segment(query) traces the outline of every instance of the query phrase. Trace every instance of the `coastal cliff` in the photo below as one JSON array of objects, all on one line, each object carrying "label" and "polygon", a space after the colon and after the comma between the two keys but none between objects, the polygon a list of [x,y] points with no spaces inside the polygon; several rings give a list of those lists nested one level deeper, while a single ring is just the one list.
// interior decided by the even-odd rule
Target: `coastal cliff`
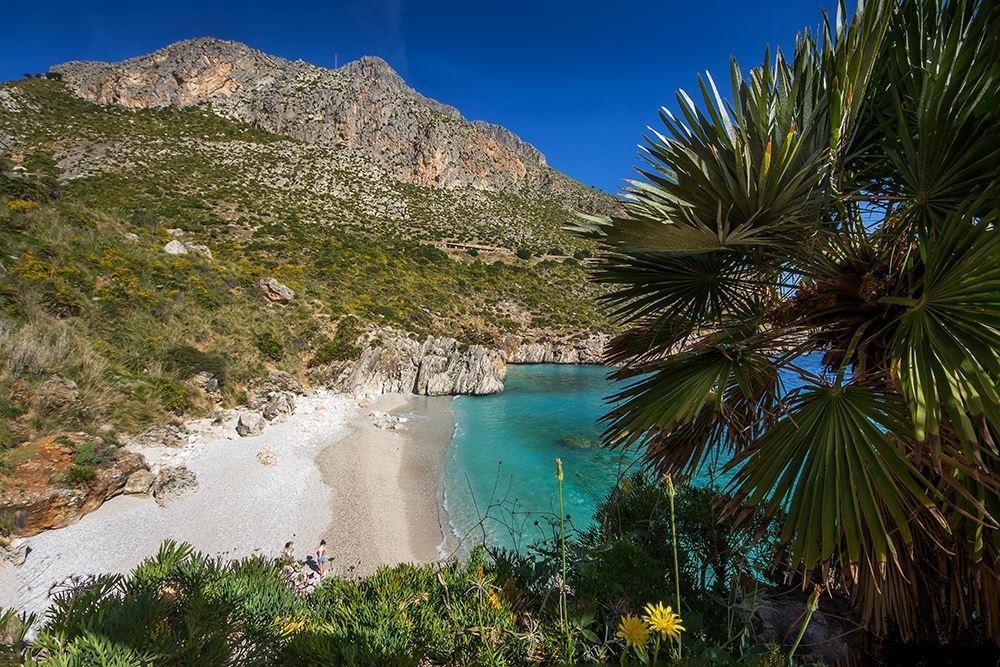
[{"label": "coastal cliff", "polygon": [[583,337],[567,336],[536,340],[512,336],[505,337],[498,347],[466,345],[450,337],[428,337],[421,341],[399,330],[383,329],[367,336],[361,356],[355,361],[335,366],[315,374],[313,379],[328,384],[334,389],[363,399],[390,393],[410,393],[429,396],[470,394],[479,395],[502,392],[507,373],[507,364],[555,363],[560,364],[600,364],[607,339],[607,334],[593,334]]}]

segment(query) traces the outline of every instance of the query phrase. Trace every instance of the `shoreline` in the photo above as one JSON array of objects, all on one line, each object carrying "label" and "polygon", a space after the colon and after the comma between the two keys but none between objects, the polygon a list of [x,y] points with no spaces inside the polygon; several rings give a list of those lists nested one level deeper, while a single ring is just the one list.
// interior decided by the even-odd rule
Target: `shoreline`
[{"label": "shoreline", "polygon": [[[432,397],[397,394],[390,394],[376,398],[370,407],[361,410],[348,421],[349,434],[331,443],[318,454],[316,463],[324,482],[332,491],[331,519],[323,532],[331,558],[331,570],[340,576],[362,576],[372,573],[380,567],[404,562],[429,563],[441,560],[440,548],[448,528],[441,502],[444,458],[451,441],[453,419],[448,404],[451,397]],[[374,423],[373,413],[385,413],[401,419],[395,427],[382,428]]]},{"label": "shoreline", "polygon": [[[428,563],[443,559],[440,549],[449,529],[442,504],[444,461],[454,427],[449,397],[386,395],[361,405],[350,395],[322,391],[297,397],[295,413],[272,423],[258,436],[238,437],[235,411],[220,425],[202,419],[188,424],[193,437],[183,448],[134,448],[161,465],[186,465],[198,478],[198,486],[160,506],[149,496],[116,496],[74,524],[16,540],[17,548],[27,548],[25,563],[0,565],[0,606],[40,613],[48,609],[53,594],[90,575],[126,573],[156,554],[164,539],[185,542],[204,554],[236,559],[252,556],[277,557],[284,543],[293,539],[297,558],[310,553],[322,537],[328,541],[331,572],[345,577],[373,573],[378,567],[403,562]],[[402,418],[395,429],[376,427],[372,412],[387,412]]]}]

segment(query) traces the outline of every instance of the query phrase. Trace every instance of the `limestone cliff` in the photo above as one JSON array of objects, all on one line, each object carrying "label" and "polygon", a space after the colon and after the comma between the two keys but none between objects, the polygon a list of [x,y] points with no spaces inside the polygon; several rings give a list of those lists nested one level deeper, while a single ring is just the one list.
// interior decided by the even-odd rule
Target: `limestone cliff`
[{"label": "limestone cliff", "polygon": [[371,397],[389,393],[411,393],[424,395],[489,394],[501,392],[507,369],[501,352],[478,345],[464,346],[454,339],[429,337],[421,342],[395,330],[380,330],[375,340],[366,347],[358,360],[345,367],[333,384],[336,389],[348,392],[360,397]]},{"label": "limestone cliff", "polygon": [[558,363],[567,364],[601,364],[607,335],[595,334],[584,337],[563,337],[531,341],[515,337],[506,337],[498,348],[479,345],[464,345],[452,338],[429,337],[421,341],[397,330],[382,329],[367,335],[362,354],[357,360],[315,373],[312,380],[359,397],[372,397],[389,393],[411,393],[425,395],[491,394],[502,392],[508,364]]},{"label": "limestone cliff", "polygon": [[504,128],[489,123],[466,121],[457,109],[424,97],[409,86],[384,60],[369,56],[335,69],[270,56],[241,43],[208,38],[181,41],[156,52],[117,63],[71,62],[53,68],[79,97],[101,104],[134,108],[181,107],[204,104],[217,114],[310,143],[330,147],[376,162],[400,180],[428,187],[500,190],[533,187],[575,199],[574,204],[586,208],[608,204],[606,197],[589,196],[584,188],[547,166],[542,153]]}]

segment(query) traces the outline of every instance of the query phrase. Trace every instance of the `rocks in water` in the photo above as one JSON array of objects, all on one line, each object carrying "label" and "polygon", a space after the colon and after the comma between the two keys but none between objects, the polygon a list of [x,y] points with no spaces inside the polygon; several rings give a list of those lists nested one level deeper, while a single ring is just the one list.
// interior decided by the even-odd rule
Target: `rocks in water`
[{"label": "rocks in water", "polygon": [[265,298],[269,301],[276,303],[289,303],[294,300],[295,296],[294,291],[273,277],[263,278],[258,281],[258,287]]},{"label": "rocks in water", "polygon": [[6,476],[0,492],[0,507],[13,521],[13,533],[19,536],[30,536],[45,530],[69,525],[96,508],[108,499],[122,493],[128,479],[137,471],[147,469],[144,458],[123,448],[104,453],[105,460],[98,465],[88,469],[80,468],[76,462],[76,450],[88,442],[85,437],[76,434],[44,437],[22,445],[22,450],[31,454],[17,463]]},{"label": "rocks in water", "polygon": [[254,411],[242,411],[239,416],[236,427],[237,433],[243,437],[248,437],[256,435],[263,431],[267,423],[264,417],[261,413]]},{"label": "rocks in water", "polygon": [[513,364],[558,363],[567,364],[598,364],[603,363],[605,348],[609,339],[608,334],[592,334],[585,337],[563,337],[531,341],[527,341],[517,336],[506,336],[501,342],[501,349],[507,362]]},{"label": "rocks in water", "polygon": [[157,477],[153,473],[146,469],[141,469],[131,474],[128,478],[123,488],[123,493],[127,495],[142,495],[150,493],[151,489]]},{"label": "rocks in water", "polygon": [[272,392],[262,411],[262,416],[269,421],[281,416],[286,416],[292,414],[295,409],[295,399],[293,394],[289,392],[282,391],[278,392]]},{"label": "rocks in water", "polygon": [[187,247],[183,242],[173,239],[163,246],[163,252],[172,255],[185,255],[189,252]]},{"label": "rocks in water", "polygon": [[336,388],[359,397],[368,397],[391,393],[412,393],[424,395],[476,394],[490,394],[502,391],[507,369],[500,351],[477,345],[463,346],[456,339],[429,337],[421,342],[395,330],[385,329],[378,332],[379,344],[365,349],[358,360],[347,367],[335,384]]},{"label": "rocks in water", "polygon": [[166,466],[160,469],[151,487],[152,494],[157,503],[162,506],[191,491],[195,490],[198,485],[197,478],[193,472],[185,466]]}]

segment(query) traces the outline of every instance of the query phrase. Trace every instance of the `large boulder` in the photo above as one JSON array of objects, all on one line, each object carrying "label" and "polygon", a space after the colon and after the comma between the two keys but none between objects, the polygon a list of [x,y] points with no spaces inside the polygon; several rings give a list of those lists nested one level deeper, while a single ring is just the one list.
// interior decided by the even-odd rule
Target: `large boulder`
[{"label": "large boulder", "polygon": [[248,437],[256,435],[262,432],[266,426],[266,421],[264,417],[261,413],[254,411],[242,411],[239,416],[236,427],[237,434],[243,437]]},{"label": "large boulder", "polygon": [[105,460],[94,468],[89,479],[75,462],[76,450],[89,440],[84,436],[78,435],[45,436],[19,446],[20,460],[6,477],[0,491],[0,510],[13,518],[13,532],[20,536],[31,536],[44,530],[62,527],[75,522],[110,498],[122,493],[130,477],[136,472],[147,468],[145,460],[139,455],[123,449],[104,450]]},{"label": "large boulder", "polygon": [[265,298],[272,302],[279,303],[289,303],[295,299],[295,292],[290,288],[271,276],[267,278],[263,278],[258,281],[258,287]]},{"label": "large boulder", "polygon": [[151,487],[152,494],[158,504],[164,505],[197,488],[198,484],[195,474],[185,466],[164,466],[158,473]]},{"label": "large boulder", "polygon": [[171,255],[185,255],[188,253],[188,249],[183,242],[175,239],[168,242],[163,248],[164,252]]},{"label": "large boulder", "polygon": [[133,473],[129,476],[123,489],[123,493],[127,495],[142,495],[150,493],[157,478],[153,473],[146,469],[141,469]]},{"label": "large boulder", "polygon": [[286,416],[292,414],[295,409],[295,404],[294,395],[288,392],[272,392],[262,411],[262,415],[266,420],[270,421],[282,416]]}]

